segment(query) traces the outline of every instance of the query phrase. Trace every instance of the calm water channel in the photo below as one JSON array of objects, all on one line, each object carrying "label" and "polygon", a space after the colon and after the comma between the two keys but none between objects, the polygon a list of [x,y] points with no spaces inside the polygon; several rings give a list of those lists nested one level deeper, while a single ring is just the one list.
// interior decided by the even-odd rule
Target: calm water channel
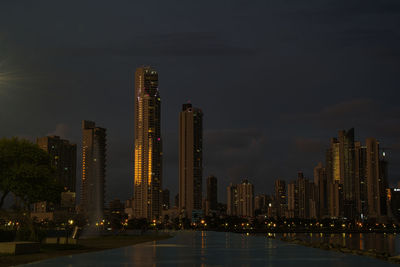
[{"label": "calm water channel", "polygon": [[175,232],[173,238],[155,242],[149,242],[122,248],[98,252],[74,255],[47,260],[29,265],[38,266],[153,266],[258,266],[283,267],[287,266],[306,267],[322,266],[327,267],[361,266],[365,267],[380,266],[400,266],[395,264],[366,257],[352,255],[323,250],[286,243],[275,239],[271,239],[261,236],[249,236],[242,234],[215,232]]},{"label": "calm water channel", "polygon": [[393,256],[400,255],[400,235],[396,234],[371,233],[365,234],[366,233],[338,234],[318,234],[314,233],[302,234],[295,234],[294,233],[290,234],[276,235],[277,238],[281,236],[293,238],[297,238],[311,242],[315,244],[322,243],[326,243],[338,245],[349,248],[355,250],[363,250],[367,251],[371,249],[375,250],[379,252],[387,252]]}]

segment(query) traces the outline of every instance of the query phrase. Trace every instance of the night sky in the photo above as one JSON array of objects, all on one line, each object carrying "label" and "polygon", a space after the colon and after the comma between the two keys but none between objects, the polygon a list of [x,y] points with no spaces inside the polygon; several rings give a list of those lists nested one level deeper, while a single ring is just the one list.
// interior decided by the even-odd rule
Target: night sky
[{"label": "night sky", "polygon": [[[39,136],[55,134],[81,145],[81,119],[93,120],[108,131],[107,199],[118,198],[125,200],[133,195],[133,142],[134,70],[141,65],[151,65],[159,71],[159,86],[162,102],[162,130],[164,142],[164,187],[171,189],[171,201],[178,190],[178,116],[182,104],[188,101],[204,111],[204,178],[213,173],[219,180],[219,201],[225,202],[227,184],[247,178],[255,184],[256,193],[273,192],[273,181],[278,178],[289,180],[295,179],[299,170],[303,170],[306,176],[312,179],[314,166],[320,161],[325,161],[325,150],[329,144],[329,138],[337,136],[337,130],[355,127],[356,139],[365,143],[365,137],[376,137],[388,150],[390,183],[395,184],[400,177],[400,1],[340,0],[285,0],[235,1],[231,0],[195,1],[172,0],[146,1],[53,1],[30,1],[0,0],[0,137],[18,136],[34,140]],[[80,177],[80,162],[78,162],[78,185]]]}]

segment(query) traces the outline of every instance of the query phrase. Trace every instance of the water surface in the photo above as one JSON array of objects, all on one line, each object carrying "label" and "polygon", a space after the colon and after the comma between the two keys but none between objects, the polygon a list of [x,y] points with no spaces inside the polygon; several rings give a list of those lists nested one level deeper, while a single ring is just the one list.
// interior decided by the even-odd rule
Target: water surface
[{"label": "water surface", "polygon": [[165,240],[149,242],[127,247],[91,253],[79,254],[47,260],[29,265],[42,266],[156,266],[257,266],[282,267],[290,266],[303,267],[340,267],[361,266],[365,267],[380,266],[399,266],[388,262],[371,258],[300,246],[261,236],[250,236],[243,234],[216,232],[189,232],[175,232],[173,238]]}]

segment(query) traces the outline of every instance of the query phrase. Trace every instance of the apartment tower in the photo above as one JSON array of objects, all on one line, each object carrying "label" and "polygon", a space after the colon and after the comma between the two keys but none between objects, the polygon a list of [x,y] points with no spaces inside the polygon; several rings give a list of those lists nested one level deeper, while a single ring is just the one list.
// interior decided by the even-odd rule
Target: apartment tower
[{"label": "apartment tower", "polygon": [[47,152],[50,156],[52,165],[56,171],[56,176],[58,180],[63,187],[65,192],[76,192],[76,171],[77,149],[76,144],[71,144],[68,140],[64,140],[57,136],[47,136],[45,137],[37,138],[37,145],[43,150]]},{"label": "apartment tower", "polygon": [[96,127],[95,122],[83,120],[82,123],[82,133],[83,137],[82,142],[82,178],[81,201],[82,210],[89,220],[90,223],[98,222],[103,219],[104,215],[105,187],[106,165],[106,129],[98,127]]},{"label": "apartment tower", "polygon": [[137,218],[145,218],[149,220],[159,219],[161,215],[162,197],[162,148],[161,129],[160,125],[161,121],[161,101],[158,86],[158,74],[156,70],[146,66],[138,68],[135,73],[135,92],[134,107],[135,111],[134,124],[134,216]]},{"label": "apartment tower", "polygon": [[202,210],[202,130],[203,132],[202,123],[203,114],[200,109],[192,107],[192,104],[184,104],[180,113],[179,120],[179,210],[184,212],[190,219],[192,215],[193,210]]}]

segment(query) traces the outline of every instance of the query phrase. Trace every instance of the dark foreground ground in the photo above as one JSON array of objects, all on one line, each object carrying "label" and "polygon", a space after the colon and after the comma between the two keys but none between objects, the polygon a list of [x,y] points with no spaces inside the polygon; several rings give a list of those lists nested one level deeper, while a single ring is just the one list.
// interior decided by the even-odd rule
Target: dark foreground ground
[{"label": "dark foreground ground", "polygon": [[140,243],[165,239],[172,237],[167,234],[159,234],[157,235],[131,236],[106,236],[79,240],[79,245],[61,245],[45,244],[41,246],[41,252],[39,253],[20,255],[0,255],[0,266],[13,266],[47,259],[57,257],[70,255],[74,254],[92,252],[128,246]]}]

